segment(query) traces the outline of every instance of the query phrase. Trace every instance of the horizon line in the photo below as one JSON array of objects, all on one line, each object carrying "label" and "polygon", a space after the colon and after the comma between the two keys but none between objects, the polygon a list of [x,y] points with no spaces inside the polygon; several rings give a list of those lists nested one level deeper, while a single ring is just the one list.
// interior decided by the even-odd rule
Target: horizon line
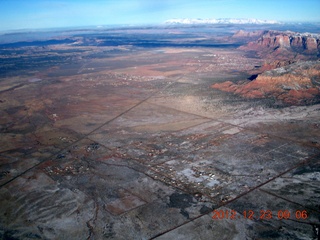
[{"label": "horizon line", "polygon": [[[123,27],[136,27],[169,26],[175,25],[178,26],[187,25],[185,26],[204,25],[208,26],[213,25],[237,25],[241,26],[248,25],[252,26],[253,25],[258,25],[260,26],[265,25],[298,24],[320,24],[320,21],[284,21],[270,20],[251,18],[203,18],[205,19],[199,18],[172,18],[160,23],[138,23],[134,24],[130,23],[106,24],[85,25],[63,26],[52,27],[44,28],[17,28],[0,30],[0,34],[21,33],[31,31],[29,32],[36,31],[47,31],[64,30],[62,29],[69,30],[77,29],[80,30],[90,30],[102,28]],[[242,23],[244,24],[236,23],[195,23],[191,24],[181,23],[165,23],[168,21],[174,19],[200,19],[204,20],[211,19],[252,19],[266,21],[274,21],[277,23]]]}]

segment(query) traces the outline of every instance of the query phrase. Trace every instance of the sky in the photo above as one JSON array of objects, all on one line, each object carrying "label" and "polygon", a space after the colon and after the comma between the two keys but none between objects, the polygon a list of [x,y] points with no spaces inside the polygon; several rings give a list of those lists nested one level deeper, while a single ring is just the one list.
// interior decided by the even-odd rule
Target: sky
[{"label": "sky", "polygon": [[0,31],[8,30],[50,28],[63,27],[126,24],[138,25],[141,24],[160,24],[169,19],[176,18],[253,18],[265,20],[275,20],[285,22],[320,22],[320,0],[0,0]]}]

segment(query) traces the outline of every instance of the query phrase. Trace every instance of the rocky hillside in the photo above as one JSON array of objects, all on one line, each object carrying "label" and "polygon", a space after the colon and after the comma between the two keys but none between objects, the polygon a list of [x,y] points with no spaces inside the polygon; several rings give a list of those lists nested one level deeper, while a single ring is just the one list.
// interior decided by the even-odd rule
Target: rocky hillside
[{"label": "rocky hillside", "polygon": [[256,37],[260,35],[256,40],[250,42],[246,45],[239,48],[246,50],[251,50],[258,51],[261,55],[268,56],[269,53],[274,57],[278,55],[285,57],[293,57],[288,53],[298,54],[309,55],[314,55],[315,57],[320,54],[320,34],[302,33],[298,33],[287,31],[283,32],[279,31],[264,31],[248,33],[243,31],[239,31],[232,37],[237,38],[241,38],[245,37],[249,38]]},{"label": "rocky hillside", "polygon": [[259,75],[253,80],[240,83],[233,83],[229,81],[212,85],[213,88],[232,93],[237,94],[243,97],[252,99],[259,98],[273,98],[278,102],[287,105],[306,105],[320,102],[320,61],[307,61],[303,62],[298,62],[282,67],[267,71]]}]

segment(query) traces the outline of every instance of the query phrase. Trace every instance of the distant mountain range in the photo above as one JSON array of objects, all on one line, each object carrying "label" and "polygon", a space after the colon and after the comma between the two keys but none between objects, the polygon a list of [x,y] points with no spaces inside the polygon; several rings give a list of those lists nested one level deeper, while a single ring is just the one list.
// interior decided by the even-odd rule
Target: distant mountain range
[{"label": "distant mountain range", "polygon": [[186,18],[182,18],[184,19],[170,19],[164,22],[167,24],[214,24],[279,24],[279,22],[272,20],[249,19],[237,18],[228,18],[208,19],[202,19],[198,18],[194,19]]}]

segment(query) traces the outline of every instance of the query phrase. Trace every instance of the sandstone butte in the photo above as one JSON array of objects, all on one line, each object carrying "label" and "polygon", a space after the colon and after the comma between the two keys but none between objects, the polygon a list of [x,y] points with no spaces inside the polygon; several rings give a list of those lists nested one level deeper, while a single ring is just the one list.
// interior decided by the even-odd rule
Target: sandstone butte
[{"label": "sandstone butte", "polygon": [[312,104],[320,102],[320,61],[305,61],[303,62],[298,62],[290,64],[286,66],[267,71],[257,76],[257,78],[253,80],[240,83],[235,83],[228,81],[212,85],[212,88],[219,89],[219,90],[233,93],[249,99],[266,98],[273,98],[278,100],[287,105],[299,105]]},{"label": "sandstone butte", "polygon": [[249,43],[240,47],[240,49],[250,51],[254,51],[261,57],[267,59],[271,59],[284,60],[288,59],[301,60],[315,60],[319,58],[320,52],[320,34],[302,33],[297,33],[289,31],[282,32],[270,30],[271,31],[258,31],[252,32],[238,31],[233,35],[232,39],[241,40],[248,39]]},{"label": "sandstone butte", "polygon": [[270,48],[276,50],[277,48],[288,49],[298,52],[310,53],[310,54],[314,53],[318,53],[320,50],[320,34],[302,33],[297,33],[289,31],[283,32],[269,30],[271,31],[264,31],[248,32],[240,31],[234,34],[233,38],[250,37],[256,37],[255,40],[242,47],[244,49],[263,49]]}]

